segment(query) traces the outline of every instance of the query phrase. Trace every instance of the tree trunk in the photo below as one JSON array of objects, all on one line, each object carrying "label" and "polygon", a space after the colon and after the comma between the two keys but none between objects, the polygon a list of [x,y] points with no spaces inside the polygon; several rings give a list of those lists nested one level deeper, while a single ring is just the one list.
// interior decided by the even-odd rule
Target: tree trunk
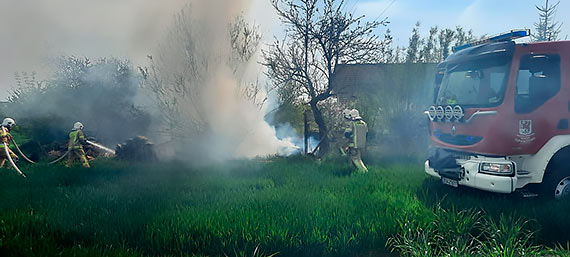
[{"label": "tree trunk", "polygon": [[310,106],[312,110],[314,118],[319,130],[319,137],[321,141],[320,145],[319,154],[321,156],[325,154],[330,150],[329,143],[327,135],[328,134],[328,130],[321,111],[318,107],[317,103],[311,100],[310,105]]}]

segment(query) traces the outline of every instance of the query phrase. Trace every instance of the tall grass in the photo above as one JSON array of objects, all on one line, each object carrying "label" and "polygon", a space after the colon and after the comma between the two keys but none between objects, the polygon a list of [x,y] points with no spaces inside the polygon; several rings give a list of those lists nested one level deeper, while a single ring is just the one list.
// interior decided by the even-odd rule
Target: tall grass
[{"label": "tall grass", "polygon": [[[547,251],[534,246],[542,242],[538,236],[556,231],[547,226],[542,212],[529,210],[521,214],[509,214],[509,205],[503,206],[494,203],[496,197],[485,198],[460,191],[450,191],[432,183],[424,174],[421,165],[412,163],[371,166],[368,175],[350,175],[350,166],[344,161],[332,159],[318,162],[300,157],[239,161],[193,169],[181,163],[164,163],[148,165],[107,161],[94,163],[91,169],[56,166],[22,166],[28,173],[28,179],[21,178],[8,168],[0,171],[0,256],[279,256],[364,256],[389,255],[391,251],[410,256],[460,256],[511,251],[515,256],[525,251]],[[567,254],[564,240],[552,241],[552,253]],[[538,234],[527,234],[538,229]],[[503,219],[497,213],[506,213]],[[518,228],[509,227],[513,222]],[[473,203],[461,203],[467,199]]]},{"label": "tall grass", "polygon": [[387,243],[390,247],[405,256],[499,256],[503,257],[526,256],[541,256],[550,249],[533,245],[533,238],[534,232],[528,228],[528,221],[510,216],[501,215],[498,221],[484,215],[482,211],[475,211],[474,209],[457,211],[453,209],[447,210],[437,206],[434,211],[431,221],[427,223],[417,222],[417,220],[408,218],[399,220],[401,232],[389,239]]},{"label": "tall grass", "polygon": [[445,209],[454,208],[458,210],[466,210],[471,209],[484,210],[486,216],[499,220],[501,215],[511,217],[516,217],[527,221],[529,229],[535,232],[534,236],[536,243],[542,244],[553,247],[559,244],[566,244],[570,239],[570,233],[567,232],[570,227],[570,219],[568,219],[568,213],[570,213],[570,204],[566,201],[554,201],[537,198],[523,198],[516,193],[508,195],[489,193],[467,188],[461,188],[457,189],[445,186],[442,186],[440,182],[434,179],[426,179],[421,187],[418,188],[416,194],[419,200],[427,206],[431,208],[438,205]]}]

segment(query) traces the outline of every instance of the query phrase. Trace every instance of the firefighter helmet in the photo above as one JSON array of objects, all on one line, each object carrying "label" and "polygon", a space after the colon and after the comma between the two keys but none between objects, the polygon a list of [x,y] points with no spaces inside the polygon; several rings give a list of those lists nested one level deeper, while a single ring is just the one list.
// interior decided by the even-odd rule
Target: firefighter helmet
[{"label": "firefighter helmet", "polygon": [[352,109],[350,112],[350,118],[353,120],[363,119],[360,116],[359,111],[356,109]]},{"label": "firefighter helmet", "polygon": [[344,118],[346,119],[350,119],[348,120],[352,119],[350,117],[350,110],[348,109],[344,109],[342,113]]},{"label": "firefighter helmet", "polygon": [[84,126],[83,125],[81,122],[75,122],[72,130],[82,130]]},{"label": "firefighter helmet", "polygon": [[1,125],[5,127],[11,128],[15,126],[16,124],[14,120],[15,119],[9,118],[5,118],[2,123]]}]

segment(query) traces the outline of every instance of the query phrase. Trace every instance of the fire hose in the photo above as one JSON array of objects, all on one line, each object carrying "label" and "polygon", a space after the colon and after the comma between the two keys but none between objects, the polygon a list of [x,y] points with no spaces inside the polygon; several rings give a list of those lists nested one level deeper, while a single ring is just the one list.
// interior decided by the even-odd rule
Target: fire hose
[{"label": "fire hose", "polygon": [[[3,141],[4,149],[4,153],[6,154],[7,158],[9,161],[11,165],[21,176],[26,177],[26,176],[17,166],[13,160],[10,154],[9,149],[7,143]],[[3,127],[2,126],[2,131],[6,134],[5,128]]]},{"label": "fire hose", "polygon": [[51,162],[49,162],[50,166],[52,164],[54,164],[58,162],[63,159],[63,158],[69,154],[69,150],[67,150],[62,156],[55,160]]},{"label": "fire hose", "polygon": [[36,163],[29,158],[23,153],[14,139],[13,139],[11,140],[17,150],[24,159],[30,163],[34,164]]},{"label": "fire hose", "polygon": [[8,149],[8,145],[4,142],[4,150],[7,157],[11,165],[21,176],[26,177],[26,176],[17,166],[13,160],[10,154]]},{"label": "fire hose", "polygon": [[86,140],[87,143],[100,149],[113,155],[117,154],[116,153],[115,151],[109,148],[99,144],[92,142],[88,140]]},{"label": "fire hose", "polygon": [[[87,143],[94,146],[98,148],[114,155],[115,155],[115,151],[111,149],[96,143],[86,140]],[[60,161],[66,156],[69,154],[70,150],[67,150],[64,154],[57,159],[53,161],[52,161],[48,164],[54,164]]]}]

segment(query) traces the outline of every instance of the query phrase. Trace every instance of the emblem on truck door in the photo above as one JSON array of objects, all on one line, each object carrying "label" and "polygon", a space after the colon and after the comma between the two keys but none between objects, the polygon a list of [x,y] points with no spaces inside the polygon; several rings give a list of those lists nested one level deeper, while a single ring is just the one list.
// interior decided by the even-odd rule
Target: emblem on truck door
[{"label": "emblem on truck door", "polygon": [[522,135],[528,135],[532,134],[532,120],[519,120],[519,134]]},{"label": "emblem on truck door", "polygon": [[536,139],[535,134],[532,130],[532,120],[519,120],[519,133],[515,139],[515,141],[521,144],[527,144],[532,142]]}]

